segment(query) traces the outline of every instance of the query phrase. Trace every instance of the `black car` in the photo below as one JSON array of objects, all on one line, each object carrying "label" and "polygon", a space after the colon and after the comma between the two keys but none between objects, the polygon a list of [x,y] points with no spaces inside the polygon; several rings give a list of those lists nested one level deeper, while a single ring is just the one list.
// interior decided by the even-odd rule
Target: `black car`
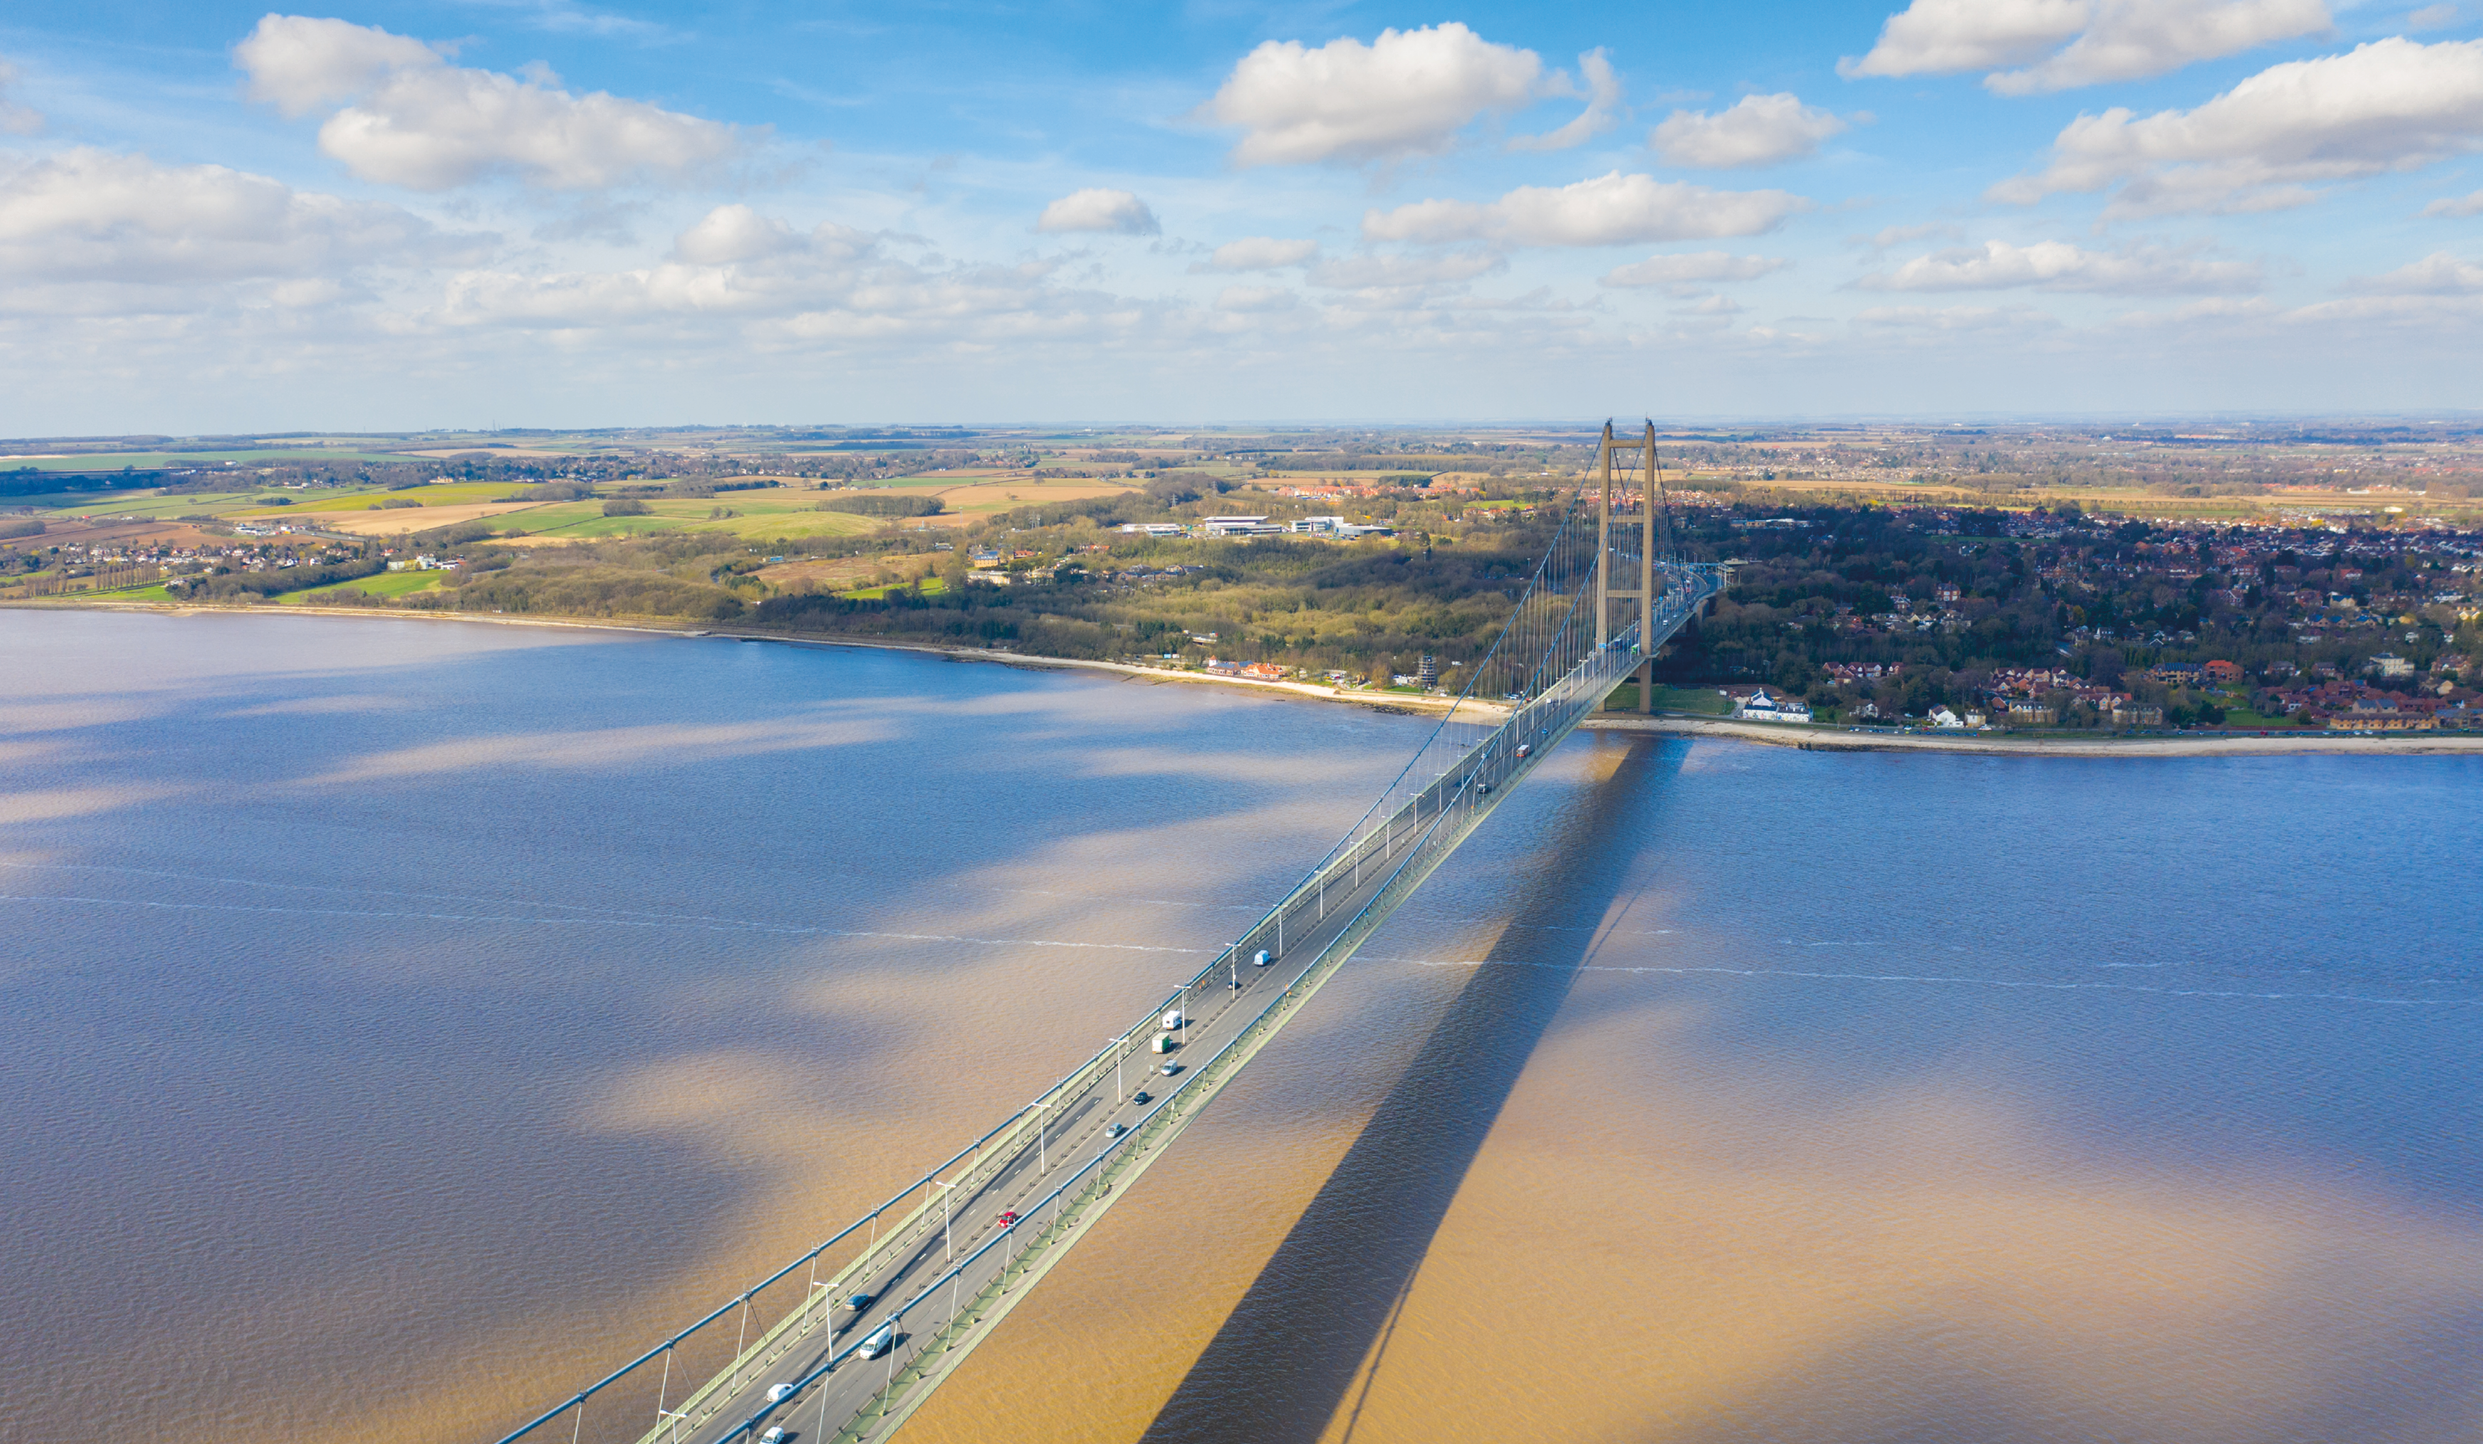
[{"label": "black car", "polygon": [[1151,1094],[1142,1089],[1135,1092],[1131,1095],[1130,1101],[1136,1104],[1144,1105],[1152,1101]]}]

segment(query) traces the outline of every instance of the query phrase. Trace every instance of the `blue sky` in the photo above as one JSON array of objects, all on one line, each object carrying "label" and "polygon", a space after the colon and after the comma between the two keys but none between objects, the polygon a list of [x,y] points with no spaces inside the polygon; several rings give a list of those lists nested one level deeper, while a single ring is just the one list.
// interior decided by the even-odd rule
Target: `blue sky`
[{"label": "blue sky", "polygon": [[1573,417],[2422,412],[2474,407],[2483,298],[2483,0],[2384,6],[2324,0],[1928,0],[1758,5],[617,5],[509,0],[282,11],[220,5],[18,4],[0,20],[0,431],[18,433],[842,421],[1484,421]]}]

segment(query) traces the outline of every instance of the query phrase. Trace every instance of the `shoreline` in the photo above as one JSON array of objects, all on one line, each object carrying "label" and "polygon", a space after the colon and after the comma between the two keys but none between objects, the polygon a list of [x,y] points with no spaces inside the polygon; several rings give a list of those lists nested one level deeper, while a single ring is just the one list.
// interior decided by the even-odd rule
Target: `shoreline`
[{"label": "shoreline", "polygon": [[1581,729],[1634,732],[1735,741],[1813,751],[1864,752],[1916,751],[2028,757],[2123,758],[2185,756],[2347,755],[2483,755],[2483,736],[2429,733],[2357,734],[2319,731],[2286,735],[2203,734],[2192,736],[2091,739],[1916,735],[1815,730],[1792,725],[1687,717],[1605,713],[1588,718]]},{"label": "shoreline", "polygon": [[[1846,732],[1688,716],[1601,712],[1580,723],[1581,730],[1633,732],[1833,752],[1937,752],[2000,756],[2071,758],[2309,755],[2483,755],[2483,736],[2427,733],[2366,734],[2310,733],[2262,736],[2220,734],[2120,739],[2025,738]],[[95,610],[177,615],[313,616],[561,628],[676,637],[908,652],[964,662],[984,662],[1027,669],[1092,671],[1134,680],[1236,688],[1279,699],[1343,704],[1400,715],[1440,715],[1448,711],[1454,699],[1423,696],[1367,697],[1321,684],[1224,677],[1096,660],[1047,657],[992,648],[656,623],[340,607],[270,607],[30,599],[0,603],[0,608]],[[1499,704],[1472,700],[1469,709],[1506,716]]]}]

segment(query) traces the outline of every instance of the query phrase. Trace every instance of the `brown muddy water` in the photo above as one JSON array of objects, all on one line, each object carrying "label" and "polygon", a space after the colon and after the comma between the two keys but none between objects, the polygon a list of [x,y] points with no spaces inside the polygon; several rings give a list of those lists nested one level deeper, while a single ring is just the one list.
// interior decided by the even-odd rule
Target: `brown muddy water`
[{"label": "brown muddy water", "polygon": [[[2483,1011],[2470,861],[2483,837],[2483,764],[2464,758],[2042,760],[1818,753],[1580,736],[1554,755],[907,1428],[910,1440],[2449,1441],[2483,1433],[2483,1214],[2475,1196]],[[0,613],[0,928],[0,1437],[489,1441],[839,1227],[1072,1064],[1276,896],[1415,746],[1419,718],[896,655],[408,621]],[[652,1420],[618,1400],[583,1435],[627,1439]]]}]

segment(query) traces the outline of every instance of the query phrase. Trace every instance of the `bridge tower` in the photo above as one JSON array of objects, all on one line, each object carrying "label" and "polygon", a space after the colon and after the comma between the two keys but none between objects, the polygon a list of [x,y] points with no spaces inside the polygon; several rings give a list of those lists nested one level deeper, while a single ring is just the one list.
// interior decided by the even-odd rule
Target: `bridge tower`
[{"label": "bridge tower", "polygon": [[[1659,514],[1657,502],[1656,438],[1651,419],[1647,422],[1642,436],[1624,444],[1617,441],[1612,423],[1608,419],[1601,437],[1598,463],[1600,478],[1599,535],[1605,548],[1597,560],[1596,642],[1601,646],[1611,634],[1611,602],[1635,600],[1641,638],[1651,638],[1654,632],[1655,566]],[[1636,586],[1613,586],[1615,566],[1628,567],[1631,548],[1614,546],[1615,455],[1633,456],[1641,484],[1634,566],[1627,569]],[[1652,711],[1653,647],[1649,647],[1644,660],[1630,675],[1637,680],[1639,712]]]}]

